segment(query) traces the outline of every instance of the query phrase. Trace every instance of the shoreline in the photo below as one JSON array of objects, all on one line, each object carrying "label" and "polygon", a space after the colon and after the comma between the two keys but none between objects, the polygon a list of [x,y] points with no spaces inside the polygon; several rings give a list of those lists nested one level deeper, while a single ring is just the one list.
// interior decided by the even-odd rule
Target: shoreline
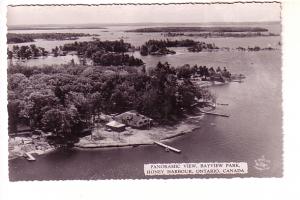
[{"label": "shoreline", "polygon": [[[155,145],[154,141],[164,142],[168,142],[173,139],[178,138],[192,132],[201,127],[198,122],[203,121],[206,114],[200,111],[193,115],[188,115],[183,119],[179,121],[174,125],[159,125],[155,127],[148,129],[134,129],[130,127],[126,127],[125,131],[121,132],[107,131],[103,125],[99,127],[94,128],[92,134],[79,139],[79,142],[75,143],[72,149],[85,150],[111,148],[133,147],[151,145]],[[9,161],[19,158],[25,157],[25,153],[33,154],[38,156],[48,154],[57,150],[57,148],[51,146],[42,150],[34,149],[37,147],[35,141],[34,143],[32,138],[30,144],[31,151],[26,151],[19,149],[15,149],[15,152],[9,150]],[[200,87],[207,87],[228,84],[228,82],[215,84],[214,82],[208,81],[201,81]],[[216,108],[210,108],[209,110],[213,110]],[[18,138],[22,140],[25,138]]]},{"label": "shoreline", "polygon": [[[134,147],[151,145],[155,145],[154,141],[164,142],[168,142],[172,140],[193,132],[193,131],[201,127],[194,122],[190,122],[189,120],[195,120],[198,122],[204,119],[205,115],[201,113],[194,116],[189,116],[174,126],[158,126],[148,130],[132,129],[133,134],[138,134],[139,136],[143,132],[142,134],[149,134],[151,131],[153,136],[161,135],[161,133],[166,132],[165,136],[156,139],[152,138],[152,140],[148,140],[142,141],[122,143],[121,141],[116,141],[109,143],[101,143],[101,139],[100,142],[82,143],[78,142],[73,145],[75,146],[70,149],[83,150],[98,150],[107,148],[108,149],[119,148],[130,147],[134,148]],[[53,147],[53,148],[43,151],[37,151],[21,152],[21,154],[15,155],[10,158],[10,155],[8,155],[8,161],[12,161],[19,158],[24,158],[25,153],[29,153],[34,155],[35,157],[48,154],[56,151],[58,149]],[[109,132],[111,136],[117,133]],[[85,137],[91,137],[90,135]],[[124,138],[127,135],[123,135]],[[142,139],[145,137],[139,138]]]},{"label": "shoreline", "polygon": [[[151,145],[155,145],[155,141],[151,142],[137,143],[119,144],[114,144],[108,145],[102,144],[90,146],[86,146],[76,145],[72,148],[74,149],[83,150],[93,149],[97,150],[98,149],[111,148],[115,148],[132,147],[144,146]],[[168,142],[175,138],[188,134],[200,127],[195,127],[189,131],[177,133],[171,136],[170,136],[163,138],[157,142]]]},{"label": "shoreline", "polygon": [[[109,148],[113,148],[130,147],[144,146],[149,145],[155,145],[154,141],[152,142],[137,143],[119,144],[114,144],[108,145],[102,144],[90,146],[83,146],[77,144],[72,148],[82,150],[85,149],[96,149]],[[201,127],[195,127],[189,131],[181,132],[175,134],[171,136],[168,136],[159,140],[160,142],[164,142],[170,141],[170,140],[187,134],[190,133],[196,129]]]},{"label": "shoreline", "polygon": [[[172,127],[166,126],[160,126],[147,130],[133,129],[129,128],[132,135],[126,135],[127,130],[123,133],[108,132],[106,136],[100,140],[94,139],[89,139],[93,136],[86,136],[85,138],[81,138],[79,142],[75,144],[73,148],[81,150],[88,149],[116,148],[125,147],[132,147],[150,145],[154,145],[156,141],[163,142],[167,142],[171,140],[182,136],[192,132],[200,127],[198,123],[204,119],[204,114],[199,113],[198,115],[192,117],[190,116],[185,119],[179,123]],[[114,138],[114,134],[123,135],[116,138],[118,139]],[[195,120],[191,122],[188,120]]]}]

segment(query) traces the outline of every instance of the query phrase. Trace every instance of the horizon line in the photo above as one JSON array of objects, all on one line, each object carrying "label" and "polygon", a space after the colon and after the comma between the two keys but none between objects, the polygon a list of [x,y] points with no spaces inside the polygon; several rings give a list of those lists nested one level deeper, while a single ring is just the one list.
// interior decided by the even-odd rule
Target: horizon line
[{"label": "horizon line", "polygon": [[121,22],[103,23],[78,23],[76,24],[72,23],[68,24],[66,23],[58,24],[56,23],[52,24],[53,23],[45,24],[7,24],[7,26],[52,26],[57,25],[61,26],[66,25],[70,26],[71,25],[112,25],[131,24],[207,24],[226,23],[277,23],[282,21],[280,20],[273,20],[269,21],[225,21],[227,22],[221,21],[203,22]]}]

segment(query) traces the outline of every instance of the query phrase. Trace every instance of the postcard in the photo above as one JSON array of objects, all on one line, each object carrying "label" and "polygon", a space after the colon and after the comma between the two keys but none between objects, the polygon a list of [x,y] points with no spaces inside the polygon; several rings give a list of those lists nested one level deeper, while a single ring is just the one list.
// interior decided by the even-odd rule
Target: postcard
[{"label": "postcard", "polygon": [[9,181],[54,180],[157,179],[258,177],[282,177],[283,169],[282,92],[281,4],[276,2],[262,3],[205,4],[129,5],[77,5],[65,6],[41,5],[37,6],[23,5],[7,5],[7,76]]}]

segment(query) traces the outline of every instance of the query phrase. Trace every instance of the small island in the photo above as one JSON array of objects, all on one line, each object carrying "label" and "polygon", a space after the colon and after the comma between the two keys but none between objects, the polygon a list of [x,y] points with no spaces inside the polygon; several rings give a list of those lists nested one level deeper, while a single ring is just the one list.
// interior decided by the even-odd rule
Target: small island
[{"label": "small island", "polygon": [[28,34],[24,33],[7,33],[7,44],[22,43],[33,42],[37,40],[38,39],[46,40],[50,41],[55,40],[76,40],[80,37],[94,36],[98,36],[96,34],[76,33],[26,33]]},{"label": "small island", "polygon": [[188,47],[188,51],[195,52],[206,51],[204,50],[210,51],[215,49],[219,49],[215,44],[200,42],[188,39],[182,40],[172,40],[166,39],[168,40],[150,40],[148,41],[140,47],[140,53],[142,56],[153,55],[162,55],[171,54],[175,54],[177,53],[173,50],[167,49],[170,47]]},{"label": "small island", "polygon": [[128,66],[139,66],[143,65],[143,61],[133,56],[129,56],[126,52],[130,52],[134,51],[135,47],[128,43],[126,43],[122,40],[110,41],[102,41],[98,39],[92,41],[86,42],[77,42],[65,44],[63,46],[57,47],[51,51],[58,52],[74,52],[83,59],[91,59],[95,65],[112,66],[119,66],[123,65]]},{"label": "small island", "polygon": [[268,46],[270,47],[263,47],[263,48],[258,46],[250,47],[248,46],[247,48],[241,47],[237,47],[236,50],[241,51],[251,51],[249,52],[254,51],[269,51],[276,50],[275,48]]},{"label": "small island", "polygon": [[194,33],[190,33],[172,32],[167,32],[169,33],[161,34],[165,37],[178,37],[182,36],[191,37],[213,38],[222,38],[231,37],[238,38],[255,37],[265,37],[280,36],[277,34],[267,32],[208,32]]}]

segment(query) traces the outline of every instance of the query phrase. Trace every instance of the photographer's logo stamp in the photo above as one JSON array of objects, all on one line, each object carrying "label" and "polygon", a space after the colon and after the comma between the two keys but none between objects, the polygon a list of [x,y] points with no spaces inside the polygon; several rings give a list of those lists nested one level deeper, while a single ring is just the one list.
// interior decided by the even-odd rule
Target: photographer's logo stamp
[{"label": "photographer's logo stamp", "polygon": [[266,159],[264,155],[262,155],[261,158],[256,159],[254,162],[255,163],[254,168],[260,171],[265,171],[270,169],[270,167],[271,161],[267,159]]}]

